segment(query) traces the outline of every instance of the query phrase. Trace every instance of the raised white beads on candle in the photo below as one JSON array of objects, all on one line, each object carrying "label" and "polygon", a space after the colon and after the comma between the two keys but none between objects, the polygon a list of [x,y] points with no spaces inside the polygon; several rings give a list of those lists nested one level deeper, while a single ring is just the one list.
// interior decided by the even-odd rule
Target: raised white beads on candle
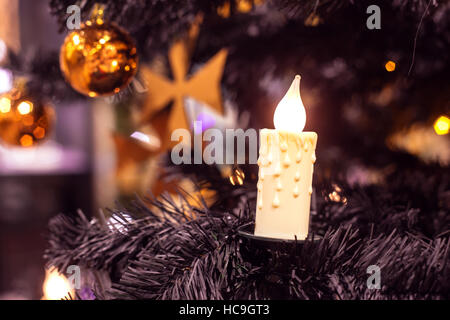
[{"label": "raised white beads on candle", "polygon": [[276,184],[276,191],[281,191],[283,188],[281,181],[281,178],[278,178]]},{"label": "raised white beads on candle", "polygon": [[297,198],[299,195],[299,186],[297,183],[294,188],[293,193],[294,198]]},{"label": "raised white beads on candle", "polygon": [[289,167],[291,163],[288,153],[287,152],[284,158],[283,163],[284,167]]},{"label": "raised white beads on candle", "polygon": [[275,193],[272,205],[273,205],[274,208],[278,208],[280,206],[280,202],[278,192],[275,192]]}]

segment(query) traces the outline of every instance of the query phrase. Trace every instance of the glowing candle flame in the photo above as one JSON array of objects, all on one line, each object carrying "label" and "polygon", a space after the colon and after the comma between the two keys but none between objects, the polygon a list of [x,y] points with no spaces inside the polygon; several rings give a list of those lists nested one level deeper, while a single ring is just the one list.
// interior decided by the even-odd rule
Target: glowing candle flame
[{"label": "glowing candle flame", "polygon": [[283,98],[279,103],[275,111],[274,116],[274,125],[276,129],[279,129],[298,133],[302,132],[306,122],[306,112],[302,101],[300,95],[300,81],[301,77],[298,75],[296,75],[289,89],[286,94]]}]

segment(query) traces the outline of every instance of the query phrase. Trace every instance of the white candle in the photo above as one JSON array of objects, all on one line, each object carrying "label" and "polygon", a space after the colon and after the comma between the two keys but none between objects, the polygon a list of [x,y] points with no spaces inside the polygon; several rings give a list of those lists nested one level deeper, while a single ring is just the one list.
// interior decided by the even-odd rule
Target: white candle
[{"label": "white candle", "polygon": [[259,173],[255,230],[255,235],[272,238],[304,240],[308,234],[313,168],[316,159],[315,152],[318,135],[314,132],[302,132],[306,121],[306,113],[301,99],[299,90],[300,76],[297,75],[287,93],[278,105],[274,115],[275,130],[271,129],[263,129],[260,133],[260,147],[258,163],[259,167]]}]

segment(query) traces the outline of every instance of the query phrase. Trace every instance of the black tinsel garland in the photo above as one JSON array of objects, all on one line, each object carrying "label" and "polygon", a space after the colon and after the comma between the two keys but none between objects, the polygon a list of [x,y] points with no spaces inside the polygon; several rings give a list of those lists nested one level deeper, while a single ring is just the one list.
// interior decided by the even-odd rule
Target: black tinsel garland
[{"label": "black tinsel garland", "polygon": [[[210,207],[194,208],[186,200],[184,205],[177,204],[165,195],[156,199],[136,200],[131,208],[118,208],[109,212],[116,222],[114,228],[104,220],[104,216],[90,221],[81,213],[77,216],[60,215],[51,220],[49,227],[49,247],[46,253],[47,263],[63,271],[71,264],[77,264],[90,271],[103,273],[112,281],[105,284],[98,280],[91,284],[97,299],[450,299],[450,267],[449,263],[450,233],[450,181],[448,173],[437,167],[416,165],[414,169],[407,169],[389,174],[385,184],[369,186],[351,186],[344,181],[332,180],[340,189],[340,194],[346,201],[336,202],[327,197],[331,189],[329,181],[317,169],[312,216],[311,231],[324,237],[319,242],[294,245],[281,244],[269,247],[252,243],[238,234],[240,227],[254,220],[254,213],[256,193],[253,179],[247,179],[243,186],[235,187],[214,173],[214,167],[196,168],[197,173],[203,171],[209,178],[201,182],[218,191],[218,202]],[[366,282],[368,277],[367,268],[376,264],[381,270],[381,290],[368,289]],[[186,205],[190,214],[195,212],[196,220],[185,219]],[[151,201],[153,208],[147,207]]]}]

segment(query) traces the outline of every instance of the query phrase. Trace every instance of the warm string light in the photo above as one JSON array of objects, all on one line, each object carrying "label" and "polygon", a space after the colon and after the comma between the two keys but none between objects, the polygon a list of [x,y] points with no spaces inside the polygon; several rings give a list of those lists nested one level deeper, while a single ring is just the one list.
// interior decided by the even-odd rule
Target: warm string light
[{"label": "warm string light", "polygon": [[1,99],[0,97],[0,113],[9,113],[11,109],[11,101],[10,99],[6,97],[2,97]]},{"label": "warm string light", "polygon": [[396,68],[396,63],[394,61],[390,60],[388,61],[387,61],[385,65],[385,69],[389,72],[393,72]]},{"label": "warm string light", "polygon": [[[247,13],[249,12],[256,6],[262,5],[264,2],[264,0],[235,0],[234,7],[237,12],[242,13]],[[223,5],[217,8],[217,14],[222,17],[225,18],[229,18],[231,14],[231,5],[230,1],[226,1]]]},{"label": "warm string light", "polygon": [[20,139],[19,141],[21,146],[24,147],[31,147],[33,144],[33,140],[32,136],[28,134],[24,134]]},{"label": "warm string light", "polygon": [[342,189],[337,185],[333,185],[334,190],[330,193],[329,192],[328,197],[331,201],[345,204],[347,203],[347,199],[343,196],[341,195],[342,191]]},{"label": "warm string light", "polygon": [[243,185],[244,179],[245,179],[245,175],[242,169],[238,168],[235,168],[229,178],[230,183],[234,186],[237,185]]},{"label": "warm string light", "polygon": [[33,109],[33,105],[31,102],[27,101],[22,101],[17,107],[18,112],[22,115],[25,115],[31,113]]},{"label": "warm string light", "polygon": [[437,135],[445,135],[449,133],[450,127],[450,118],[449,118],[445,116],[441,116],[435,121],[434,125],[434,129]]},{"label": "warm string light", "polygon": [[52,108],[40,102],[32,102],[28,99],[23,99],[21,93],[12,91],[0,97],[0,140],[2,144],[22,147],[26,148],[34,146],[45,139],[49,134],[54,116]]},{"label": "warm string light", "polygon": [[58,272],[56,269],[46,270],[46,278],[43,285],[43,290],[44,296],[41,298],[44,300],[60,300],[70,295],[74,296],[74,291],[70,283],[66,277]]},{"label": "warm string light", "polygon": [[45,129],[39,126],[37,127],[33,130],[33,135],[38,139],[43,139],[45,137],[46,133]]}]

